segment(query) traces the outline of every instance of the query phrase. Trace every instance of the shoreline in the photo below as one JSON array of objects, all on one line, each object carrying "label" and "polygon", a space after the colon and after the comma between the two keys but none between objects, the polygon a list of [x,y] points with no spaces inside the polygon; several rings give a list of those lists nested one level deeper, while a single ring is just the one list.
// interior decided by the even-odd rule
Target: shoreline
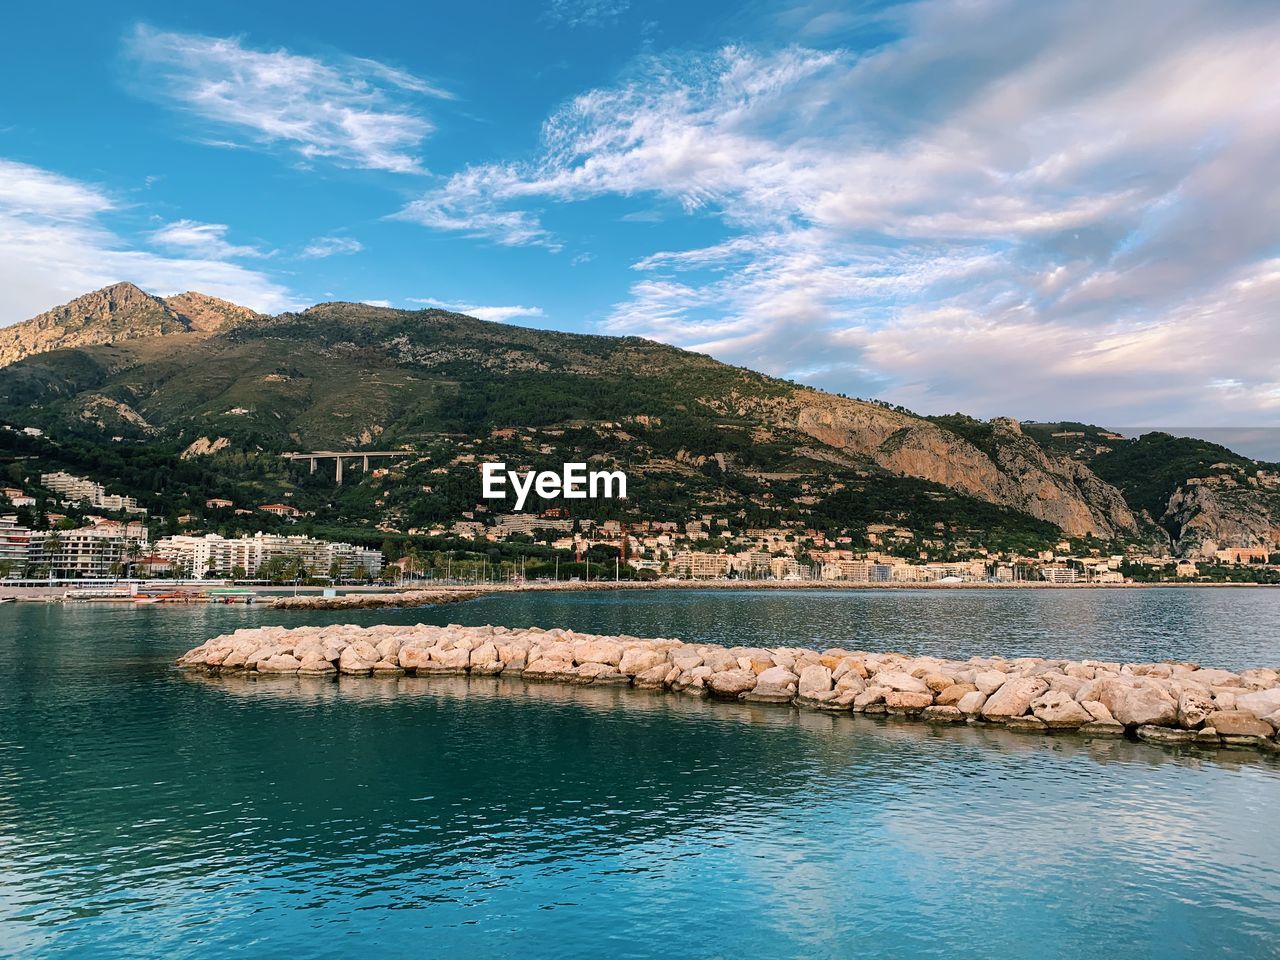
[{"label": "shoreline", "polygon": [[[456,602],[485,595],[509,593],[669,590],[822,591],[841,592],[924,590],[929,591],[1014,591],[1183,589],[1206,588],[1275,589],[1279,584],[1224,582],[1081,583],[1063,584],[1040,581],[936,583],[820,581],[684,580],[652,581],[601,581],[585,582],[553,582],[470,584],[445,584],[397,588],[351,587],[334,597],[323,596],[324,587],[302,587],[282,586],[254,587],[258,605],[286,609],[342,609],[421,606],[427,604]],[[46,587],[0,587],[0,603],[17,602],[96,604],[129,604],[130,598],[67,599],[62,595],[75,587],[64,586]],[[223,581],[205,582],[195,581],[182,586],[195,592],[223,586]],[[193,593],[192,598],[166,602],[168,606],[207,602]],[[421,601],[419,595],[439,598]]]},{"label": "shoreline", "polygon": [[660,639],[592,635],[561,629],[418,625],[412,627],[347,625],[245,628],[207,640],[175,661],[179,669],[250,680],[292,676],[321,679],[463,676],[620,688],[835,713],[886,714],[929,723],[998,725],[1025,734],[1131,738],[1158,745],[1207,749],[1237,748],[1280,754],[1280,668],[1258,668],[1236,672],[1177,662],[1143,663],[1032,658],[976,657],[961,661],[925,656],[832,649],[733,647]]}]

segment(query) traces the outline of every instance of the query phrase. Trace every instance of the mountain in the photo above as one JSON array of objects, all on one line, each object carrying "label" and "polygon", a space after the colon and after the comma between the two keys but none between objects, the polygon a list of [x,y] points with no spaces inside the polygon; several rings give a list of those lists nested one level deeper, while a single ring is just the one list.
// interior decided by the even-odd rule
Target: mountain
[{"label": "mountain", "polygon": [[[131,441],[146,440],[148,482],[166,489],[175,471],[234,495],[295,496],[322,515],[400,527],[455,520],[478,503],[477,458],[505,457],[515,465],[554,468],[571,458],[616,463],[634,475],[628,511],[652,518],[726,512],[758,525],[785,518],[830,531],[896,524],[931,551],[1000,538],[1050,545],[1063,535],[1177,546],[1185,531],[1198,541],[1244,528],[1239,515],[1256,509],[1249,529],[1277,526],[1266,503],[1221,511],[1222,525],[1204,521],[1203,490],[1187,493],[1202,464],[1147,440],[1129,441],[1095,427],[1072,431],[1000,418],[984,422],[960,415],[928,418],[880,403],[835,396],[647,340],[561,333],[509,326],[438,310],[406,311],[347,303],[328,303],[270,318],[193,293],[163,300],[118,284],[28,322],[78,335],[47,338],[48,350],[0,368],[0,419],[74,437],[87,449],[119,437],[110,463],[129,453]],[[414,450],[385,486],[361,475],[340,492],[323,476],[290,472],[277,455],[294,449]],[[1163,486],[1150,488],[1148,456],[1173,464]],[[198,479],[211,450],[219,468]]]},{"label": "mountain", "polygon": [[131,283],[121,282],[82,296],[24,322],[0,330],[0,368],[26,357],[58,349],[106,344],[172,334],[191,333],[209,334],[233,324],[246,322],[259,317],[254,311],[207,295],[190,292],[167,298],[152,296]]}]

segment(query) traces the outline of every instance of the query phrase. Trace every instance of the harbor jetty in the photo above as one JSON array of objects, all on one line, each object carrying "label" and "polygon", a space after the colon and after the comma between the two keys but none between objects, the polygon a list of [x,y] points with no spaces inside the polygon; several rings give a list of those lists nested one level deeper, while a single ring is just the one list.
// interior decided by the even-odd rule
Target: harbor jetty
[{"label": "harbor jetty", "polygon": [[399,607],[414,607],[461,602],[474,599],[486,591],[479,589],[442,588],[431,590],[417,590],[375,593],[350,593],[333,596],[305,595],[274,598],[269,604],[276,609],[330,610],[337,609],[369,609]]},{"label": "harbor jetty", "polygon": [[295,675],[314,677],[381,677],[451,675],[518,677],[529,682],[628,686],[641,690],[796,707],[802,709],[888,715],[934,723],[987,723],[1030,734],[1079,733],[1094,736],[1130,736],[1157,744],[1249,748],[1280,753],[1280,669],[1260,668],[1235,672],[1179,662],[1132,663],[1034,658],[977,657],[961,661],[925,656],[833,649],[730,647],[676,640],[592,635],[561,629],[416,625],[247,627],[212,639],[179,657],[177,667],[251,679]]}]

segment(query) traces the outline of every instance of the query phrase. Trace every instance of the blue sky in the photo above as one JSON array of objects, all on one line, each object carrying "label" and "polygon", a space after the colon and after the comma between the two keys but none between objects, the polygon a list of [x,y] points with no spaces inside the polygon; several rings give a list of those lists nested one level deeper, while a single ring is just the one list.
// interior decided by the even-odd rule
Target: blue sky
[{"label": "blue sky", "polygon": [[310,3],[305,14],[264,3],[9,6],[0,78],[0,323],[16,322],[85,291],[124,278],[160,294],[196,289],[273,312],[335,299],[462,308],[484,318],[578,331],[645,335],[850,395],[881,397],[919,410],[1135,424],[1271,427],[1280,407],[1280,10],[1263,3],[1133,2],[678,3],[617,0],[407,5]]}]

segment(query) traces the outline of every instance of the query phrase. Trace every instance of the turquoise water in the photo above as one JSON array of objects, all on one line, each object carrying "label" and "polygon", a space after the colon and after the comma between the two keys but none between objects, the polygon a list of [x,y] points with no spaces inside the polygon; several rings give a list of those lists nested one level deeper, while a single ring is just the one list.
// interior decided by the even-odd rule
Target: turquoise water
[{"label": "turquoise water", "polygon": [[1232,667],[1277,662],[1276,593],[1210,590],[1020,594],[951,592],[756,595],[696,593],[500,597],[436,610],[301,615],[240,608],[0,607],[0,955],[98,957],[330,956],[635,957],[1280,957],[1280,764],[1250,754],[1173,752],[1123,741],[1088,741],[721,704],[628,691],[460,679],[219,681],[171,671],[172,657],[210,636],[241,624],[275,622],[515,622],[700,638],[736,638],[966,653],[986,650],[1124,654],[1191,656]]}]

